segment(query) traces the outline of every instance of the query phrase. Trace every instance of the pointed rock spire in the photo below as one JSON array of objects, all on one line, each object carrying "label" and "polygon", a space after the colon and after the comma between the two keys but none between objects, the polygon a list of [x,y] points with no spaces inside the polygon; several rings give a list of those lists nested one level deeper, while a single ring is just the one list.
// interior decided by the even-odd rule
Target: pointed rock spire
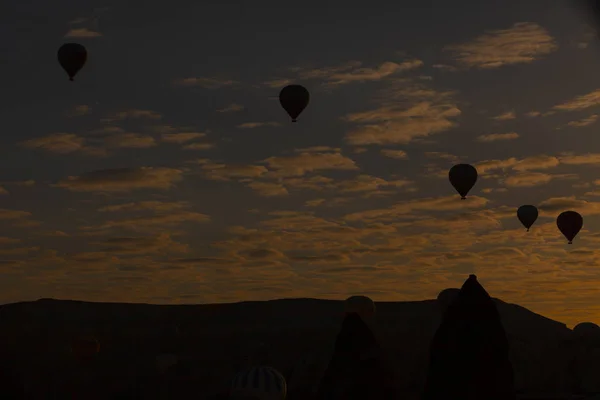
[{"label": "pointed rock spire", "polygon": [[475,399],[502,400],[515,399],[513,371],[508,356],[509,349],[508,342],[498,311],[492,299],[474,275],[470,275],[461,288],[453,302],[447,307],[442,321],[431,342],[430,362],[425,390],[423,396],[423,400],[466,400]]}]

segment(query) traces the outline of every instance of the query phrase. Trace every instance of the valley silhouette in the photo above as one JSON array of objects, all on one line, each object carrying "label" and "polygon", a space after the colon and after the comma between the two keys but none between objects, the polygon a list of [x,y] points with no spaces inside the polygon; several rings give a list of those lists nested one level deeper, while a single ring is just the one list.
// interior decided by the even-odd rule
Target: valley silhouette
[{"label": "valley silhouette", "polygon": [[47,299],[9,304],[0,307],[2,370],[1,398],[28,399],[181,399],[191,397],[210,399],[458,399],[548,399],[592,396],[600,391],[600,383],[596,378],[600,362],[600,328],[592,323],[581,323],[571,330],[564,324],[544,317],[519,306],[490,297],[475,275],[469,275],[462,287],[441,290],[437,299],[414,302],[372,302],[367,296],[353,296],[345,302],[329,300],[292,299],[224,304],[183,305],[162,305],[88,302]]}]

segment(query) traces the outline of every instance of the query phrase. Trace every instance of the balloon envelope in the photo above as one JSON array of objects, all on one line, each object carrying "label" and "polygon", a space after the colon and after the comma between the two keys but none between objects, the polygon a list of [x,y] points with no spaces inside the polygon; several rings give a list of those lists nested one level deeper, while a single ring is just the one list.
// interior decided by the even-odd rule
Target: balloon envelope
[{"label": "balloon envelope", "polygon": [[234,378],[231,385],[230,394],[235,398],[243,398],[263,400],[285,400],[287,392],[287,386],[286,381],[282,374],[273,368],[266,366],[256,366],[239,372]]},{"label": "balloon envelope", "polygon": [[76,43],[66,43],[60,47],[57,54],[59,63],[67,73],[71,81],[73,81],[74,76],[78,73],[87,61],[87,52],[84,46]]},{"label": "balloon envelope", "polygon": [[528,232],[538,217],[538,211],[536,207],[532,205],[522,205],[517,211],[517,216],[520,222],[526,227]]},{"label": "balloon envelope", "polygon": [[279,96],[280,103],[284,109],[292,119],[292,122],[296,122],[298,117],[306,107],[308,105],[310,96],[307,89],[300,85],[288,85],[281,90]]},{"label": "balloon envelope", "polygon": [[460,195],[463,200],[467,197],[466,196],[475,184],[478,176],[477,171],[472,165],[466,164],[457,164],[450,169],[449,174],[449,178],[450,182]]},{"label": "balloon envelope", "polygon": [[353,313],[357,313],[363,319],[372,317],[376,313],[376,308],[373,300],[366,296],[352,296],[345,300],[345,314]]},{"label": "balloon envelope", "polygon": [[583,226],[583,220],[582,216],[578,213],[574,211],[566,211],[557,216],[557,225],[562,234],[567,238],[570,244],[572,244],[572,241],[579,232]]}]

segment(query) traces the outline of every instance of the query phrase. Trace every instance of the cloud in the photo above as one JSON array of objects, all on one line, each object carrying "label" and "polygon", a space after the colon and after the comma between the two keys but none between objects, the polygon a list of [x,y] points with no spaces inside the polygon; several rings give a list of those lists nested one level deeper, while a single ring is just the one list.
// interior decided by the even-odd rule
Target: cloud
[{"label": "cloud", "polygon": [[257,165],[231,165],[214,163],[210,161],[205,161],[201,168],[205,176],[209,179],[219,181],[228,181],[232,179],[257,178],[267,173],[268,171],[266,167]]},{"label": "cloud", "polygon": [[587,94],[579,96],[572,99],[561,104],[559,104],[553,107],[554,110],[563,111],[577,111],[582,110],[599,105],[600,103],[600,89],[597,89]]},{"label": "cloud", "polygon": [[4,209],[0,209],[0,220],[15,220],[32,217],[32,215],[30,212],[17,210]]},{"label": "cloud", "polygon": [[487,69],[522,63],[530,63],[541,57],[551,53],[558,49],[556,42],[547,30],[535,23],[520,22],[507,29],[490,31],[476,38],[470,42],[448,46],[444,49],[452,54],[458,63],[469,68]]},{"label": "cloud", "polygon": [[528,172],[524,173],[521,173],[517,175],[509,177],[504,180],[505,185],[509,187],[529,187],[536,186],[548,183],[553,179],[559,177],[556,175],[552,175],[544,173],[534,172]]},{"label": "cloud", "polygon": [[233,103],[223,108],[216,110],[216,111],[220,113],[224,113],[235,112],[244,110],[244,106],[239,104]]},{"label": "cloud", "polygon": [[115,120],[136,119],[143,118],[157,120],[162,118],[161,114],[157,112],[149,110],[131,109],[132,110],[127,110],[115,113],[113,116],[109,117],[110,119]]},{"label": "cloud", "polygon": [[21,240],[20,239],[5,237],[0,237],[0,245],[15,244],[21,242]]},{"label": "cloud", "polygon": [[488,203],[487,199],[476,196],[469,196],[468,201],[457,201],[457,196],[447,196],[449,197],[429,198],[421,199],[398,203],[388,208],[382,209],[375,209],[349,214],[344,217],[347,221],[362,221],[366,222],[383,221],[391,221],[396,220],[401,217],[409,215],[417,211],[437,211],[458,210],[466,208],[480,208],[484,206]]},{"label": "cloud", "polygon": [[64,133],[56,133],[47,136],[28,140],[20,143],[21,146],[32,149],[40,149],[51,152],[61,154],[66,154],[82,150],[84,146],[85,139],[74,134]]},{"label": "cloud", "polygon": [[293,79],[281,78],[276,78],[278,79],[274,79],[267,81],[263,82],[263,86],[264,85],[271,88],[280,89],[288,85],[293,83]]},{"label": "cloud", "polygon": [[67,112],[67,116],[71,117],[82,116],[90,114],[91,110],[91,107],[87,105],[77,105]]},{"label": "cloud", "polygon": [[428,158],[430,158],[448,160],[455,163],[459,161],[460,158],[454,155],[448,153],[440,152],[425,152],[424,155]]},{"label": "cloud", "polygon": [[387,157],[391,158],[400,159],[404,159],[408,158],[408,157],[406,152],[401,150],[383,149],[382,151],[381,149],[381,154]]},{"label": "cloud", "polygon": [[182,132],[180,133],[166,133],[161,135],[161,139],[163,142],[181,144],[197,139],[201,138],[206,137],[206,133],[198,132]]},{"label": "cloud", "polygon": [[491,171],[500,170],[513,169],[517,171],[527,171],[531,170],[552,168],[557,166],[562,162],[559,158],[547,155],[540,155],[523,158],[523,159],[512,158],[501,160],[485,160],[474,165],[480,174],[485,174]]},{"label": "cloud", "polygon": [[326,170],[357,170],[359,169],[353,160],[337,152],[318,153],[306,151],[294,156],[284,157],[271,157],[261,162],[267,164],[268,168],[274,171],[276,176],[281,177],[301,176],[311,172]]},{"label": "cloud", "polygon": [[454,128],[456,123],[453,119],[460,116],[461,112],[452,100],[453,92],[438,92],[420,83],[402,81],[390,85],[385,89],[379,92],[376,96],[381,105],[377,108],[366,111],[349,114],[342,119],[348,122],[363,124],[349,131],[344,139],[351,145],[386,144],[406,144],[417,138],[422,138]]},{"label": "cloud", "polygon": [[55,186],[78,192],[126,192],[138,189],[159,189],[164,190],[169,189],[182,179],[182,171],[177,169],[167,168],[140,167],[142,168],[132,168],[110,169],[94,171],[80,176],[71,176],[55,185]]},{"label": "cloud", "polygon": [[214,148],[216,145],[212,143],[193,143],[182,146],[182,149],[187,150],[206,150]]},{"label": "cloud", "polygon": [[599,115],[595,114],[588,117],[578,120],[574,121],[570,121],[567,125],[569,126],[576,127],[583,127],[591,125],[598,121],[598,116]]},{"label": "cloud", "polygon": [[[99,208],[98,211],[104,213],[115,213],[128,216],[126,218],[107,220],[96,226],[86,226],[79,228],[87,234],[103,233],[108,230],[117,228],[142,232],[147,233],[156,231],[164,233],[166,229],[189,223],[205,223],[211,220],[208,215],[189,210],[193,204],[183,201],[168,201],[146,200],[142,201],[108,205]],[[137,215],[131,216],[132,213],[136,213]],[[165,239],[171,240],[170,237]]]},{"label": "cloud", "polygon": [[401,62],[395,62],[387,61],[374,68],[363,67],[363,63],[358,61],[351,61],[341,65],[328,67],[309,69],[292,69],[298,73],[298,77],[303,80],[316,79],[324,80],[329,85],[338,85],[381,80],[399,72],[409,71],[423,66],[423,61],[415,59],[412,59]]},{"label": "cloud", "polygon": [[433,64],[432,67],[443,71],[454,72],[458,71],[458,68],[454,66],[445,64]]},{"label": "cloud", "polygon": [[192,77],[190,78],[180,79],[175,82],[176,85],[183,86],[197,86],[202,87],[208,89],[217,89],[223,87],[232,86],[237,84],[239,82],[232,80],[223,79],[215,78],[198,78]]},{"label": "cloud", "polygon": [[104,140],[106,146],[110,148],[147,148],[151,147],[156,146],[156,142],[154,138],[150,136],[133,133],[121,133],[106,137]]},{"label": "cloud", "polygon": [[505,113],[504,113],[494,117],[492,117],[492,119],[502,121],[507,120],[511,120],[516,118],[516,115],[514,111],[510,111]]},{"label": "cloud", "polygon": [[[32,149],[39,149],[53,153],[60,154],[68,154],[77,152],[93,156],[107,156],[107,149],[132,148],[148,148],[156,145],[155,139],[150,136],[127,132],[124,132],[122,128],[116,127],[105,127],[89,137],[85,138],[74,134],[62,133],[58,133],[39,138],[28,140],[20,143],[21,146]],[[85,144],[90,141],[97,141],[98,136],[101,141],[101,146],[89,146]]]},{"label": "cloud", "polygon": [[377,192],[381,189],[388,187],[395,188],[405,187],[413,184],[413,182],[409,180],[403,180],[387,181],[384,179],[364,174],[360,174],[354,179],[337,182],[335,185],[335,189],[341,193],[364,192]]},{"label": "cloud", "polygon": [[99,212],[104,212],[143,211],[164,212],[184,209],[190,207],[189,203],[181,201],[177,202],[147,201],[141,201],[137,202],[134,202],[105,206],[98,209]]},{"label": "cloud", "polygon": [[570,165],[593,165],[600,164],[600,153],[591,153],[579,155],[575,155],[571,153],[563,153],[563,155],[559,156],[560,163]]},{"label": "cloud", "polygon": [[[424,66],[422,60],[412,59],[399,62],[386,61],[375,67],[364,67],[362,62],[358,61],[350,61],[340,65],[316,68],[294,67],[289,70],[296,74],[299,80],[321,80],[328,86],[336,86],[353,83],[359,83],[382,80],[398,73],[415,69]],[[262,83],[264,85],[273,88],[281,88],[292,83],[295,80],[288,78],[277,78]]]},{"label": "cloud", "polygon": [[555,217],[562,212],[569,210],[577,211],[585,217],[587,215],[596,215],[600,214],[600,202],[591,202],[584,200],[577,199],[574,195],[569,197],[560,197],[547,199],[538,204],[538,209],[546,215],[549,216]]},{"label": "cloud", "polygon": [[331,74],[326,78],[332,86],[357,82],[374,81],[380,80],[398,72],[414,69],[423,66],[423,62],[420,60],[411,60],[401,63],[389,62],[385,62],[376,68],[358,68],[344,73],[340,72]]},{"label": "cloud", "polygon": [[[561,165],[600,165],[600,154],[593,153],[580,155],[576,155],[568,153],[564,153],[558,156],[542,155],[527,157],[523,159],[512,158],[501,160],[489,160],[474,164],[482,178],[498,178],[500,183],[502,183],[509,187],[530,187],[545,184],[556,179],[575,179],[579,176],[575,174],[551,174],[532,171],[537,170],[543,170],[557,167]],[[587,187],[577,182],[573,187]],[[502,171],[502,175],[497,173]]]},{"label": "cloud", "polygon": [[237,124],[237,128],[246,129],[251,129],[255,128],[268,126],[271,127],[276,127],[281,126],[281,124],[276,122],[247,122],[249,123],[245,123],[238,125]]},{"label": "cloud", "polygon": [[272,197],[285,196],[289,194],[288,190],[282,185],[278,183],[264,182],[252,182],[247,184],[247,186],[256,191],[261,196],[268,197]]},{"label": "cloud", "polygon": [[163,234],[141,237],[116,237],[105,239],[104,241],[93,243],[100,246],[103,253],[108,253],[124,255],[160,253],[188,253],[190,250],[188,245],[180,243],[172,239],[170,235],[163,233]]},{"label": "cloud", "polygon": [[88,38],[101,37],[102,35],[101,33],[85,28],[76,28],[70,30],[66,33],[64,37],[67,38]]},{"label": "cloud", "polygon": [[482,142],[489,142],[502,141],[515,139],[519,138],[519,134],[512,132],[513,133],[496,134],[492,134],[482,135],[477,137],[477,141]]},{"label": "cloud", "polygon": [[160,212],[153,215],[143,215],[117,220],[112,220],[106,221],[97,226],[86,226],[81,229],[85,231],[107,230],[116,228],[147,232],[155,228],[162,232],[168,227],[172,227],[180,225],[184,223],[205,223],[210,221],[210,216],[196,212],[188,211],[174,211],[172,212]]}]

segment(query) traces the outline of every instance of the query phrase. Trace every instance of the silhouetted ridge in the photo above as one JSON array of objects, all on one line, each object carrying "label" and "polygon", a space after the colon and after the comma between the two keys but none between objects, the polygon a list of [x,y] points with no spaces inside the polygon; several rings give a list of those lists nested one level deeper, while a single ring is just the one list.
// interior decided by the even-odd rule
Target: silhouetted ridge
[{"label": "silhouetted ridge", "polygon": [[431,342],[430,362],[423,400],[453,399],[457,400],[480,399],[494,400],[515,399],[513,372],[508,356],[509,350],[508,341],[497,309],[491,297],[479,283],[475,275],[470,275],[463,285],[455,300],[447,308],[442,321]]}]

